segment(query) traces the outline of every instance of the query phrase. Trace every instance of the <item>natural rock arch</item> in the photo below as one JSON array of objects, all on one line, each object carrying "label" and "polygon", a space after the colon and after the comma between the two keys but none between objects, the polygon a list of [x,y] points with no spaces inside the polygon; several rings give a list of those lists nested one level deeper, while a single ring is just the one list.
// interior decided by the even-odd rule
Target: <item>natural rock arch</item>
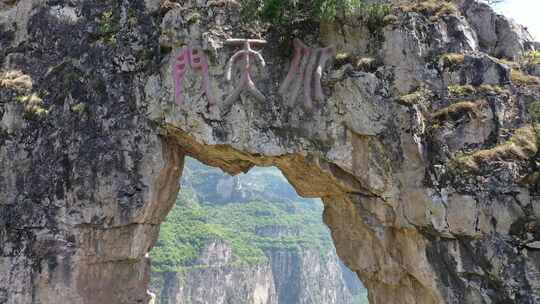
[{"label": "natural rock arch", "polygon": [[[512,83],[510,67],[489,56],[491,49],[482,48],[495,33],[495,45],[511,58],[526,50],[526,37],[486,6],[475,1],[460,1],[455,12],[444,11],[434,19],[410,9],[401,11],[374,36],[360,25],[322,26],[319,33],[310,28],[300,33],[308,45],[336,45],[338,52],[351,53],[334,64],[323,77],[324,100],[307,111],[277,96],[278,86],[287,71],[289,56],[273,45],[280,39],[268,39],[271,46],[262,50],[269,68],[253,72],[259,90],[267,96],[263,103],[242,94],[230,107],[208,114],[208,102],[199,91],[201,79],[192,73],[186,76],[183,106],[175,106],[171,68],[176,51],[183,45],[201,45],[210,58],[211,89],[221,101],[234,87],[225,83],[224,68],[232,50],[223,49],[223,41],[241,29],[236,8],[213,2],[199,2],[160,13],[159,1],[91,1],[49,2],[30,0],[0,4],[0,117],[0,303],[146,303],[149,266],[146,256],[157,237],[159,225],[174,202],[185,154],[234,174],[255,165],[277,165],[301,195],[323,197],[326,223],[330,226],[339,256],[360,276],[369,289],[372,303],[446,303],[539,302],[538,227],[539,210],[537,165],[538,147],[527,108],[540,97],[537,87]],[[374,49],[380,62],[363,69],[354,56],[371,56]],[[477,10],[501,21],[492,29],[475,18]],[[512,46],[498,38],[511,36]],[[449,52],[464,54],[444,57]],[[242,30],[247,37],[253,29]]]},{"label": "natural rock arch", "polygon": [[[189,156],[211,166],[218,167],[231,174],[246,172],[253,166],[277,166],[301,196],[322,198],[325,206],[324,220],[331,230],[338,253],[345,263],[361,276],[365,285],[375,294],[370,296],[377,303],[439,303],[440,299],[433,282],[435,278],[421,266],[430,267],[427,259],[420,251],[425,250],[426,242],[419,233],[411,229],[379,231],[379,236],[374,229],[363,223],[362,213],[368,209],[361,204],[384,204],[383,200],[377,195],[362,187],[356,177],[317,157],[298,154],[271,156],[243,152],[226,145],[205,145],[199,143],[187,133],[173,126],[168,126],[164,141],[169,161],[159,178],[159,185],[168,185],[159,189],[163,193],[177,190],[178,170],[183,164],[183,157]],[[167,201],[157,208],[168,210],[173,207],[175,195],[166,194]],[[363,178],[368,179],[367,173]]]}]

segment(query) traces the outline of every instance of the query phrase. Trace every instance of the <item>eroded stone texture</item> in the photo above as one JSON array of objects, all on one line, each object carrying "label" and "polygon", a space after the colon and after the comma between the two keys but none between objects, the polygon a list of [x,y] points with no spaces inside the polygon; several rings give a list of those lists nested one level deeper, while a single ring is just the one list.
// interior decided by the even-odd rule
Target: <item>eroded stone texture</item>
[{"label": "eroded stone texture", "polygon": [[[356,19],[342,24],[341,28],[322,24],[320,34],[312,28],[296,32],[309,45],[336,45],[337,50],[361,57],[374,57],[377,64],[371,71],[358,70],[355,65],[332,65],[321,81],[326,100],[307,112],[301,107],[285,108],[290,101],[279,98],[277,86],[285,76],[291,54],[281,54],[270,31],[241,25],[237,6],[228,1],[188,1],[160,8],[155,1],[47,1],[32,0],[0,7],[0,59],[2,71],[17,70],[31,78],[31,87],[1,84],[0,96],[0,303],[146,303],[151,298],[146,292],[149,265],[146,256],[157,236],[158,227],[175,200],[184,154],[233,174],[248,170],[254,165],[279,167],[300,195],[324,198],[326,222],[331,229],[339,256],[359,275],[369,289],[371,303],[540,303],[539,212],[538,144],[527,108],[540,97],[538,87],[513,84],[507,65],[488,56],[515,57],[530,42],[510,26],[491,28],[475,21],[470,12],[472,6],[460,5],[458,11],[431,18],[416,12],[396,9],[394,21],[370,32]],[[224,40],[238,36],[269,39],[269,46],[263,50],[268,66],[251,74],[267,102],[255,102],[249,94],[241,94],[231,108],[208,117],[206,100],[199,98],[200,78],[186,75],[183,105],[175,105],[171,67],[179,46],[197,42],[209,54],[211,86],[217,100],[223,100],[232,89],[225,82],[225,66],[233,50],[224,47]],[[442,65],[441,54],[468,53],[454,66]],[[502,35],[514,36],[516,44],[491,48],[490,42],[506,39]],[[497,15],[497,24],[509,22]]]}]

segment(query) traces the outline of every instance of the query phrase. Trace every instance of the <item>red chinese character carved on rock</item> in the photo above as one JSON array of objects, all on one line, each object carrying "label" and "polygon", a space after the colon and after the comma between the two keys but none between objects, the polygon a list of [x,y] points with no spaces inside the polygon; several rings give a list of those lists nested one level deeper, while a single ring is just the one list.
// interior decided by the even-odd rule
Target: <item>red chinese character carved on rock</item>
[{"label": "red chinese character carved on rock", "polygon": [[293,43],[294,47],[294,54],[289,71],[278,92],[285,98],[289,97],[290,103],[294,103],[298,95],[301,86],[303,85],[304,105],[306,109],[310,110],[313,106],[313,97],[320,102],[325,99],[321,84],[321,80],[324,67],[328,59],[335,55],[335,47],[332,46],[324,48],[313,48],[306,46],[303,42],[298,39],[294,39]]},{"label": "red chinese character carved on rock", "polygon": [[180,105],[184,102],[184,97],[182,92],[183,88],[183,80],[189,68],[190,68],[202,76],[202,89],[207,98],[209,107],[216,105],[215,98],[211,92],[208,61],[206,56],[201,48],[192,47],[188,47],[181,49],[180,53],[176,59],[173,68],[173,77],[175,84],[175,95],[177,103]]}]

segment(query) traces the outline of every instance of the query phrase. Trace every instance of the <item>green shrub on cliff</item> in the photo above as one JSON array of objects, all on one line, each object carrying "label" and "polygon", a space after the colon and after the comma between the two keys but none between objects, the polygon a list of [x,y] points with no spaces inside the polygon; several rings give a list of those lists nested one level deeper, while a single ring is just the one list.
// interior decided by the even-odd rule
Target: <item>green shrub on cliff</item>
[{"label": "green shrub on cliff", "polygon": [[370,29],[374,26],[382,26],[384,18],[390,13],[390,6],[385,4],[368,4],[361,0],[311,0],[307,1],[291,0],[241,0],[242,14],[247,22],[256,20],[282,27],[286,27],[297,22],[305,20],[324,21],[332,21],[337,18],[343,18],[355,15],[362,16]]},{"label": "green shrub on cliff", "polygon": [[248,242],[248,238],[234,230],[230,226],[213,223],[212,215],[208,208],[202,207],[197,203],[192,201],[185,195],[180,195],[176,207],[172,210],[167,219],[162,225],[160,231],[160,237],[155,248],[152,252],[152,261],[153,271],[160,272],[168,272],[177,271],[184,267],[189,267],[193,266],[201,251],[208,242],[212,240],[223,240],[231,246],[235,255],[238,259],[237,263],[243,263],[252,264],[260,262],[265,259],[263,252],[258,248]]},{"label": "green shrub on cliff", "polygon": [[233,263],[253,265],[267,260],[263,251],[276,249],[295,250],[304,247],[320,249],[322,254],[331,249],[331,240],[320,217],[322,206],[300,206],[302,210],[296,213],[289,213],[281,206],[277,206],[270,202],[257,201],[246,203],[233,203],[220,206],[206,206],[195,203],[186,204],[184,196],[180,195],[177,204],[161,227],[160,236],[155,248],[151,251],[153,271],[160,272],[166,272],[177,271],[183,268],[197,266],[196,260],[209,241],[214,240],[224,241],[231,246],[235,259]]},{"label": "green shrub on cliff", "polygon": [[416,12],[424,15],[434,22],[447,15],[454,15],[458,13],[458,9],[455,4],[450,0],[416,0],[414,1],[404,1],[402,5],[401,4],[401,9],[406,12]]},{"label": "green shrub on cliff", "polygon": [[241,2],[243,15],[250,19],[257,18],[262,21],[277,24],[285,24],[304,19],[333,20],[338,14],[342,15],[349,14],[360,8],[362,4],[362,0],[312,0],[308,1],[288,0],[243,0]]},{"label": "green shrub on cliff", "polygon": [[525,66],[530,66],[539,65],[540,63],[540,51],[531,51],[524,54],[524,56]]}]

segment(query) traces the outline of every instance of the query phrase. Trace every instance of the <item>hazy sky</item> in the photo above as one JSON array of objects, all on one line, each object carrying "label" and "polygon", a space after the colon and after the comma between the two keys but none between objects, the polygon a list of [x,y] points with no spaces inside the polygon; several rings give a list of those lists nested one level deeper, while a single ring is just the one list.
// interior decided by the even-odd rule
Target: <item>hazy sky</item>
[{"label": "hazy sky", "polygon": [[498,4],[496,7],[498,11],[522,24],[528,28],[530,33],[534,36],[536,40],[540,40],[540,0],[505,0],[503,4]]}]

